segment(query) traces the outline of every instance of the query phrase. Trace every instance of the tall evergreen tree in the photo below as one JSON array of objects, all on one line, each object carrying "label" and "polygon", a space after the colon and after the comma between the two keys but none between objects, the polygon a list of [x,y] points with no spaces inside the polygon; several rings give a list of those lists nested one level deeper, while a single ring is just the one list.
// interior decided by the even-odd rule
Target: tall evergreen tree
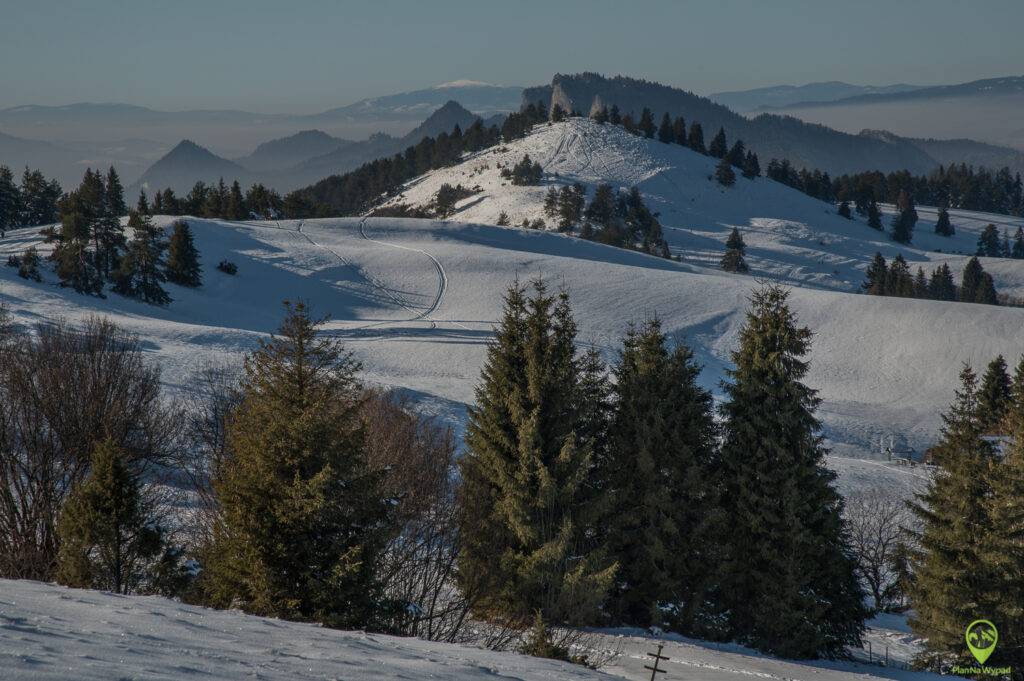
[{"label": "tall evergreen tree", "polygon": [[726,158],[733,167],[742,169],[744,167],[744,163],[746,156],[746,149],[742,140],[737,140],[726,155]]},{"label": "tall evergreen tree", "polygon": [[748,179],[752,179],[761,176],[761,168],[757,154],[751,151],[747,151],[742,168],[742,175]]},{"label": "tall evergreen tree", "polygon": [[214,488],[222,512],[202,579],[203,590],[214,605],[236,605],[253,614],[319,622],[336,627],[375,627],[384,604],[375,571],[377,558],[389,533],[389,513],[378,475],[368,469],[360,413],[362,391],[357,378],[358,365],[338,342],[318,334],[319,324],[304,304],[286,304],[287,313],[278,333],[246,358],[241,402],[228,421],[227,445],[230,455],[215,473]]},{"label": "tall evergreen tree", "polygon": [[876,252],[875,256],[866,271],[866,277],[861,286],[869,295],[886,295],[888,290],[887,277],[888,279],[888,266],[884,258],[880,252]]},{"label": "tall evergreen tree", "polygon": [[838,215],[847,219],[852,219],[852,215],[851,208],[849,201],[843,200],[837,208],[837,213]]},{"label": "tall evergreen tree", "polygon": [[127,215],[128,209],[124,196],[123,186],[117,173],[112,165],[108,171],[105,182],[105,190],[106,212],[110,215],[117,218]]},{"label": "tall evergreen tree", "polygon": [[692,150],[702,154],[708,154],[705,146],[703,130],[701,125],[698,121],[691,124],[687,146],[691,148]]},{"label": "tall evergreen tree", "polygon": [[731,272],[744,273],[748,272],[749,268],[744,259],[745,253],[745,243],[737,227],[733,227],[732,231],[726,242],[726,250],[719,264],[723,270]]},{"label": "tall evergreen tree", "polygon": [[966,364],[961,372],[961,387],[943,420],[942,440],[933,450],[937,471],[930,479],[926,493],[919,495],[913,509],[922,524],[912,556],[913,579],[910,588],[915,613],[908,619],[912,630],[926,640],[924,660],[937,667],[953,658],[968,663],[969,653],[964,644],[964,627],[982,614],[990,614],[1004,596],[994,591],[997,583],[990,567],[983,559],[987,537],[984,529],[992,526],[987,506],[990,495],[991,470],[995,459],[993,447],[982,438],[983,428],[978,416],[977,378]]},{"label": "tall evergreen tree", "polygon": [[726,158],[728,151],[728,145],[724,128],[720,128],[708,146],[708,155],[717,158]]},{"label": "tall evergreen tree", "polygon": [[957,301],[958,293],[951,270],[947,264],[943,263],[933,271],[929,283],[929,298],[934,300],[949,301]]},{"label": "tall evergreen tree", "polygon": [[246,215],[245,202],[239,182],[236,179],[231,186],[227,203],[225,217],[230,220],[236,221],[245,219]]},{"label": "tall evergreen tree", "polygon": [[717,165],[715,172],[715,178],[718,183],[724,186],[729,187],[734,185],[736,180],[736,176],[727,158],[723,157]]},{"label": "tall evergreen tree", "polygon": [[949,213],[946,207],[942,207],[939,212],[937,221],[935,227],[935,233],[947,237],[953,236],[955,233],[955,229],[951,222]]},{"label": "tall evergreen tree", "polygon": [[893,216],[891,236],[893,240],[899,243],[907,244],[911,243],[913,235],[913,230],[918,218],[913,199],[905,190],[902,190],[896,203],[897,213]]},{"label": "tall evergreen tree", "polygon": [[135,211],[142,215],[152,215],[151,210],[145,190],[140,190]]},{"label": "tall evergreen tree", "polygon": [[989,363],[983,376],[977,397],[978,405],[978,420],[984,434],[1004,434],[1003,428],[1011,402],[1011,381],[1003,355],[999,355]]},{"label": "tall evergreen tree", "polygon": [[646,107],[642,110],[640,119],[638,124],[638,128],[645,138],[652,139],[657,131],[657,128],[654,122],[652,111]]},{"label": "tall evergreen tree", "polygon": [[172,226],[172,233],[168,243],[167,260],[165,273],[168,281],[187,287],[197,287],[201,285],[201,271],[198,254],[189,224],[183,220],[177,220]]},{"label": "tall evergreen tree", "polygon": [[164,258],[164,253],[167,247],[162,229],[153,225],[148,217],[132,212],[127,223],[133,234],[115,277],[114,290],[124,295],[137,298],[148,303],[158,305],[165,305],[172,300],[161,285],[166,281]]},{"label": "tall evergreen tree", "polygon": [[671,118],[667,112],[663,114],[663,116],[658,131],[658,140],[664,143],[674,143],[676,140],[674,127],[673,127]]},{"label": "tall evergreen tree", "polygon": [[56,578],[59,583],[73,587],[105,590],[121,594],[134,593],[145,583],[149,569],[163,548],[163,535],[155,521],[153,504],[142,495],[138,479],[131,471],[124,451],[110,438],[97,444],[91,458],[92,468],[84,483],[73,492],[62,511],[58,530],[61,542]]},{"label": "tall evergreen tree", "polygon": [[994,224],[988,224],[979,236],[976,255],[980,256],[995,257],[1001,257],[1002,253],[1002,245],[999,236],[998,230]]},{"label": "tall evergreen tree", "polygon": [[0,237],[4,236],[6,231],[19,225],[22,212],[20,191],[14,180],[13,174],[9,167],[0,164]]},{"label": "tall evergreen tree", "polygon": [[886,278],[886,291],[884,295],[900,297],[913,297],[914,291],[913,279],[910,270],[909,265],[902,255],[898,254],[893,260],[889,268],[889,272]]},{"label": "tall evergreen tree", "polygon": [[617,125],[622,125],[622,118],[619,109],[617,105],[613,104],[610,109],[609,114],[608,120],[610,124]]},{"label": "tall evergreen tree", "polygon": [[593,470],[592,443],[579,435],[587,420],[580,405],[581,368],[575,352],[576,331],[566,294],[554,298],[538,280],[530,298],[518,283],[506,293],[504,313],[488,353],[467,428],[467,451],[460,461],[463,483],[460,518],[462,547],[459,559],[459,575],[463,588],[471,588],[482,595],[477,615],[528,624],[538,611],[548,623],[581,623],[593,618],[609,587],[615,570],[592,544],[591,536],[603,505],[587,482]]},{"label": "tall evergreen tree", "polygon": [[859,645],[866,612],[842,518],[842,499],[833,486],[835,475],[825,467],[820,425],[814,414],[820,400],[802,381],[809,367],[803,358],[810,349],[811,330],[799,326],[787,303],[788,293],[776,285],[755,290],[730,373],[731,382],[724,386],[727,399],[721,408],[724,434],[721,451],[726,562],[722,569],[722,599],[733,635],[759,649],[788,657],[843,656],[847,645]]},{"label": "tall evergreen tree", "polygon": [[699,369],[690,350],[681,344],[670,350],[660,322],[656,318],[628,331],[615,371],[615,408],[612,422],[606,478],[611,501],[605,527],[611,556],[620,566],[606,607],[615,621],[639,626],[664,625],[663,607],[680,611],[672,625],[688,630],[712,583],[714,544],[711,532],[717,500],[714,478],[715,432],[711,395],[697,384]]},{"label": "tall evergreen tree", "polygon": [[882,232],[881,212],[875,200],[871,199],[867,206],[867,225],[872,228]]},{"label": "tall evergreen tree", "polygon": [[676,143],[687,147],[687,128],[685,120],[681,115],[680,117],[675,118],[672,125],[673,138]]}]

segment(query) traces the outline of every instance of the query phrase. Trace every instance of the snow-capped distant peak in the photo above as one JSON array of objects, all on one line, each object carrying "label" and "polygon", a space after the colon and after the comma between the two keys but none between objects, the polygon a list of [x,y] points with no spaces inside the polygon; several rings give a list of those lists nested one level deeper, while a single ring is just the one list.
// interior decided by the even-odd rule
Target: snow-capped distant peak
[{"label": "snow-capped distant peak", "polygon": [[446,89],[453,88],[476,87],[497,87],[493,84],[485,82],[466,79],[459,79],[437,85],[432,89]]}]

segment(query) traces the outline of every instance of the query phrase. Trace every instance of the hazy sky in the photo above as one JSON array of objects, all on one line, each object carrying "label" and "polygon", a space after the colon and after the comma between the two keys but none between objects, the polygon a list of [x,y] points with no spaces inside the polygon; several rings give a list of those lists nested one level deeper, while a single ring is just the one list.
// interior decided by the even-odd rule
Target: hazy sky
[{"label": "hazy sky", "polygon": [[621,0],[396,1],[260,0],[0,0],[0,106],[118,101],[160,108],[239,108],[256,111],[308,113],[378,95],[391,94],[464,78],[509,85],[547,83],[555,72],[593,71],[642,77],[703,93],[785,83],[840,80],[861,84],[917,83],[937,84],[1024,73],[1024,3],[1020,0],[845,0],[709,0],[705,2]]}]

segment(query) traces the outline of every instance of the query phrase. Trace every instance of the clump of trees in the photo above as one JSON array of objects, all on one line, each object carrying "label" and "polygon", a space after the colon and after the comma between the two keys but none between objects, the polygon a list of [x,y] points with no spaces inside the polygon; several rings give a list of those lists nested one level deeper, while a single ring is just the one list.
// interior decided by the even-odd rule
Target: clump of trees
[{"label": "clump of trees", "polygon": [[[232,220],[281,218],[287,213],[285,200],[274,190],[259,183],[252,185],[243,193],[238,180],[233,181],[229,187],[222,177],[215,186],[198,180],[184,197],[179,198],[171,188],[155,192],[151,202],[143,189],[137,202],[136,209],[140,214],[181,216],[188,215],[199,217]],[[303,212],[297,205],[290,207],[296,212]],[[307,217],[302,214],[295,217]]]},{"label": "clump of trees", "polygon": [[501,172],[502,177],[509,180],[515,185],[535,185],[539,184],[543,174],[543,170],[539,162],[532,161],[527,153],[511,168],[503,168]]},{"label": "clump of trees", "polygon": [[638,189],[634,187],[627,192],[617,192],[610,184],[600,184],[595,189],[595,194],[583,213],[584,223],[580,231],[580,237],[619,247],[632,249],[663,257],[670,257],[670,252],[659,221],[644,203]]},{"label": "clump of trees", "polygon": [[[743,333],[719,435],[709,394],[697,385],[699,370],[685,346],[672,348],[656,319],[628,331],[611,383],[598,356],[576,351],[575,327],[565,294],[554,296],[538,281],[530,292],[518,284],[510,288],[494,345],[490,349],[467,432],[467,452],[460,462],[464,487],[459,578],[463,587],[482,590],[473,612],[491,621],[513,621],[539,632],[538,618],[549,625],[598,622],[669,626],[686,633],[737,639],[775,653],[793,656],[844,655],[845,646],[859,642],[865,612],[841,513],[842,504],[823,465],[814,393],[801,384],[810,332],[796,326],[779,287],[758,289]],[[777,551],[780,540],[792,550]]]},{"label": "clump of trees", "polygon": [[880,253],[876,253],[866,272],[862,288],[868,294],[875,295],[977,303],[999,305],[999,298],[992,276],[984,270],[976,256],[969,259],[962,273],[960,286],[956,285],[951,269],[945,262],[933,270],[929,278],[919,266],[916,274],[912,274],[909,265],[902,255],[897,255],[889,264]]},{"label": "clump of trees", "polygon": [[7,230],[22,226],[37,226],[57,222],[59,213],[58,206],[64,193],[57,179],[49,180],[38,170],[33,171],[26,168],[22,175],[20,184],[15,181],[14,175],[9,167],[0,164],[0,237],[4,236]]}]

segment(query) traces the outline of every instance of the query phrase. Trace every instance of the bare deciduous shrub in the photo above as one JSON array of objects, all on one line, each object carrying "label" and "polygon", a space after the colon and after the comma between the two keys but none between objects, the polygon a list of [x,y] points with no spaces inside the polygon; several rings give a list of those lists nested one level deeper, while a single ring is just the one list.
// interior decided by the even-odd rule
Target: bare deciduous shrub
[{"label": "bare deciduous shrub", "polygon": [[142,475],[154,464],[167,463],[173,443],[173,422],[160,397],[160,371],[144,361],[139,339],[106,320],[91,318],[79,329],[65,322],[37,327],[34,333],[11,333],[0,346],[0,577],[51,580],[59,545],[56,529],[60,512],[69,492],[87,475],[93,446],[107,437],[122,445],[135,471]]},{"label": "bare deciduous shrub", "polygon": [[910,538],[908,531],[913,521],[912,515],[902,499],[892,494],[879,491],[870,491],[847,498],[845,513],[851,545],[856,558],[858,574],[871,593],[875,611],[889,611],[901,608],[905,601],[902,582],[905,572],[903,565],[906,554],[906,545]]}]

